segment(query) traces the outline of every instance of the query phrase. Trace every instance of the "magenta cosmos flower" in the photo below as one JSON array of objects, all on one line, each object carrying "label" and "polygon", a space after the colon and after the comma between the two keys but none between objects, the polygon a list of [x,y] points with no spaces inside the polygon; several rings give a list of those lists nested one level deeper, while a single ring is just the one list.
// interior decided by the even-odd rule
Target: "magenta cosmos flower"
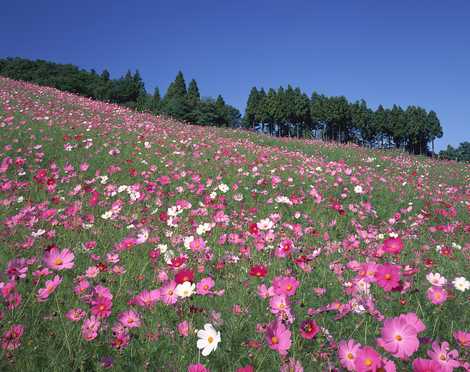
[{"label": "magenta cosmos flower", "polygon": [[274,278],[272,283],[274,290],[274,292],[278,295],[282,295],[291,296],[295,295],[296,290],[299,286],[299,282],[293,277],[281,276],[283,277],[276,277]]},{"label": "magenta cosmos flower", "polygon": [[207,295],[212,293],[211,290],[214,287],[215,283],[213,279],[209,277],[208,277],[201,279],[201,281],[197,283],[196,288],[196,293],[199,295]]},{"label": "magenta cosmos flower", "polygon": [[308,320],[303,321],[300,326],[300,332],[301,336],[305,339],[312,339],[316,336],[320,329],[316,322],[312,319],[308,319]]},{"label": "magenta cosmos flower", "polygon": [[210,372],[210,370],[208,369],[203,365],[199,363],[197,364],[192,364],[188,366],[187,371],[188,372]]},{"label": "magenta cosmos flower", "polygon": [[65,249],[61,251],[57,248],[54,247],[48,251],[44,255],[44,263],[51,269],[58,270],[69,269],[73,268],[74,264],[74,255],[69,249]]},{"label": "magenta cosmos flower", "polygon": [[458,341],[461,346],[466,348],[470,348],[470,332],[465,332],[460,330],[453,333],[454,338]]},{"label": "magenta cosmos flower", "polygon": [[400,276],[400,268],[398,265],[394,265],[389,263],[382,264],[384,265],[379,265],[375,274],[376,281],[378,285],[386,291],[390,291],[399,286]]},{"label": "magenta cosmos flower", "polygon": [[419,342],[416,329],[407,322],[405,318],[395,317],[396,318],[385,319],[381,333],[381,337],[377,339],[377,344],[396,357],[402,359],[406,359],[419,349]]},{"label": "magenta cosmos flower", "polygon": [[452,372],[456,368],[460,367],[460,363],[457,359],[459,355],[456,349],[451,351],[448,342],[443,342],[440,346],[438,342],[432,342],[432,350],[428,350],[427,353],[430,358],[435,361],[438,362],[443,372]]},{"label": "magenta cosmos flower", "polygon": [[53,279],[49,280],[47,280],[45,284],[45,288],[39,288],[37,296],[38,302],[42,302],[46,301],[51,294],[55,291],[58,286],[62,281],[62,279],[60,276],[56,275]]},{"label": "magenta cosmos flower", "polygon": [[433,286],[428,289],[427,293],[427,297],[429,301],[436,305],[439,305],[443,303],[447,300],[447,292],[444,288],[440,287]]},{"label": "magenta cosmos flower", "polygon": [[355,360],[354,365],[357,372],[365,372],[376,371],[381,365],[381,359],[379,354],[372,348],[368,346],[366,346],[358,350]]},{"label": "magenta cosmos flower", "polygon": [[414,360],[412,364],[413,372],[440,372],[442,371],[440,365],[436,361],[419,358],[418,358]]},{"label": "magenta cosmos flower", "polygon": [[383,246],[383,250],[388,253],[393,254],[399,254],[403,248],[405,246],[404,245],[401,239],[397,237],[398,238],[389,238],[384,240]]},{"label": "magenta cosmos flower", "polygon": [[20,340],[24,332],[24,326],[20,324],[13,324],[4,334],[3,333],[1,346],[3,350],[14,350],[18,348],[21,344]]},{"label": "magenta cosmos flower", "polygon": [[358,352],[361,347],[361,344],[352,339],[351,339],[347,341],[342,340],[339,344],[338,352],[340,360],[341,365],[349,371],[355,371],[355,361]]},{"label": "magenta cosmos flower", "polygon": [[124,326],[128,328],[136,328],[140,327],[141,323],[140,317],[138,313],[132,310],[128,310],[123,312],[119,314],[118,319],[120,323]]},{"label": "magenta cosmos flower", "polygon": [[266,340],[270,348],[277,351],[282,356],[286,355],[291,346],[291,332],[286,328],[282,322],[276,320],[270,323],[266,331]]}]

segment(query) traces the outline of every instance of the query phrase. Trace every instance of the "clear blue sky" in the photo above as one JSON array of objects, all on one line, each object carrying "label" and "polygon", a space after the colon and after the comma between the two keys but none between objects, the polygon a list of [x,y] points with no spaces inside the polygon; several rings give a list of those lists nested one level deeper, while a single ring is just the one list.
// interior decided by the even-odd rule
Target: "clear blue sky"
[{"label": "clear blue sky", "polygon": [[94,0],[69,1],[65,0],[3,1],[0,10],[0,57],[17,56],[76,64],[83,68],[101,70],[107,67],[113,77],[118,77],[128,69],[139,69],[150,92],[157,84],[163,92],[180,68],[187,79],[196,78],[203,96],[222,94],[227,102],[243,110],[251,86],[276,87],[290,83],[303,89],[309,94],[314,90],[329,95],[344,95],[352,101],[363,97],[374,109],[380,102],[386,106],[415,104],[437,112],[444,128],[444,137],[437,144],[438,149],[470,139],[470,0],[321,0],[260,1],[254,0],[138,1]]}]

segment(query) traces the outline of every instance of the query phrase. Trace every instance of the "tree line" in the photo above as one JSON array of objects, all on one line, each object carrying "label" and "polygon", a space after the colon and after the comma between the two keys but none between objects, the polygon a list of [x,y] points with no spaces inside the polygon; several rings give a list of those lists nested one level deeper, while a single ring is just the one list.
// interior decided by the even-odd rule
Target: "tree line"
[{"label": "tree line", "polygon": [[224,98],[220,95],[216,98],[201,98],[197,82],[193,78],[187,87],[183,75],[180,71],[168,88],[165,95],[161,97],[158,86],[151,95],[146,91],[144,83],[138,70],[133,73],[129,70],[126,74],[116,79],[112,79],[108,70],[104,70],[100,75],[94,70],[87,71],[71,64],[61,64],[40,60],[31,60],[19,58],[0,59],[0,74],[13,79],[26,81],[89,97],[98,100],[120,104],[139,111],[166,115],[196,124],[229,127],[240,127],[241,117],[240,112],[236,108],[225,103]]},{"label": "tree line", "polygon": [[[435,112],[414,105],[403,108],[397,105],[385,109],[381,104],[374,110],[368,106],[365,100],[350,102],[343,96],[327,96],[314,92],[310,97],[298,87],[289,86],[266,90],[253,87],[249,93],[245,113],[242,119],[238,109],[226,103],[220,94],[216,99],[201,96],[197,82],[193,78],[187,85],[181,70],[162,97],[157,86],[152,95],[146,91],[144,83],[138,69],[133,74],[130,70],[118,79],[112,79],[108,70],[104,69],[100,75],[94,70],[87,71],[71,64],[61,64],[40,60],[31,60],[20,58],[0,59],[0,75],[15,79],[53,87],[99,100],[123,105],[139,111],[166,115],[195,124],[237,128],[241,126],[245,128],[277,136],[317,138],[344,143],[352,142],[365,146],[377,148],[401,148],[415,154],[434,154],[434,139],[442,137],[443,131],[439,120]],[[451,145],[439,155],[445,158],[460,160],[464,160],[468,153],[468,141],[455,150]]]},{"label": "tree line", "polygon": [[380,148],[402,148],[414,154],[430,154],[429,143],[434,147],[434,139],[442,137],[443,133],[439,119],[434,111],[427,112],[424,108],[417,106],[409,106],[405,109],[396,104],[391,108],[385,108],[380,104],[376,110],[371,109],[364,100],[350,102],[343,96],[327,96],[314,92],[310,97],[299,88],[294,88],[289,84],[287,88],[281,87],[276,90],[271,88],[267,91],[253,87],[249,93],[243,123],[244,127],[277,136],[311,137],[344,143],[352,142],[365,146]]},{"label": "tree line", "polygon": [[470,142],[466,141],[461,143],[457,146],[459,147],[455,148],[449,144],[446,149],[441,151],[438,156],[443,159],[470,162]]}]

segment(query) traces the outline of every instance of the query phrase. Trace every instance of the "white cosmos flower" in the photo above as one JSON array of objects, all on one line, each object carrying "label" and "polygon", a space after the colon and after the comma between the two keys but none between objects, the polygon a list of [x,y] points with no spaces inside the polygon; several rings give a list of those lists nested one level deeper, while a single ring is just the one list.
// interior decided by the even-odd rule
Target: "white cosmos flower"
[{"label": "white cosmos flower", "polygon": [[458,277],[454,279],[452,283],[456,289],[462,292],[466,291],[466,290],[470,289],[470,282],[464,277]]},{"label": "white cosmos flower", "polygon": [[257,224],[257,227],[261,230],[270,230],[274,225],[274,223],[268,218],[260,220]]},{"label": "white cosmos flower", "polygon": [[363,193],[363,189],[362,186],[358,185],[357,184],[354,188],[354,192],[358,194],[362,194]]},{"label": "white cosmos flower", "polygon": [[188,281],[186,281],[181,284],[178,284],[175,289],[175,294],[179,297],[183,298],[190,297],[193,293],[195,289],[195,284]]},{"label": "white cosmos flower", "polygon": [[197,344],[197,348],[202,351],[202,356],[208,356],[212,351],[217,349],[217,345],[221,340],[220,332],[216,331],[214,327],[210,324],[204,324],[204,330],[199,330],[197,333],[198,338]]},{"label": "white cosmos flower", "polygon": [[219,190],[223,193],[225,193],[229,191],[229,187],[225,184],[220,184],[218,187]]},{"label": "white cosmos flower", "polygon": [[111,218],[113,214],[114,213],[110,210],[106,212],[101,215],[101,218],[106,220]]}]

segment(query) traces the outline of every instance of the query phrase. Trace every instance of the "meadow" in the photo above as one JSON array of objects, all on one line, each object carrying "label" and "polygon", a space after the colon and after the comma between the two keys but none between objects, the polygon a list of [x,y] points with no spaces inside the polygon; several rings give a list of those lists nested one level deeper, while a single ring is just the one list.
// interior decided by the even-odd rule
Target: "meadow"
[{"label": "meadow", "polygon": [[217,372],[284,371],[470,371],[470,165],[407,155],[397,150],[382,151],[318,141],[276,138],[245,131],[190,125],[36,85],[0,78],[0,371],[94,371],[109,370]]}]

